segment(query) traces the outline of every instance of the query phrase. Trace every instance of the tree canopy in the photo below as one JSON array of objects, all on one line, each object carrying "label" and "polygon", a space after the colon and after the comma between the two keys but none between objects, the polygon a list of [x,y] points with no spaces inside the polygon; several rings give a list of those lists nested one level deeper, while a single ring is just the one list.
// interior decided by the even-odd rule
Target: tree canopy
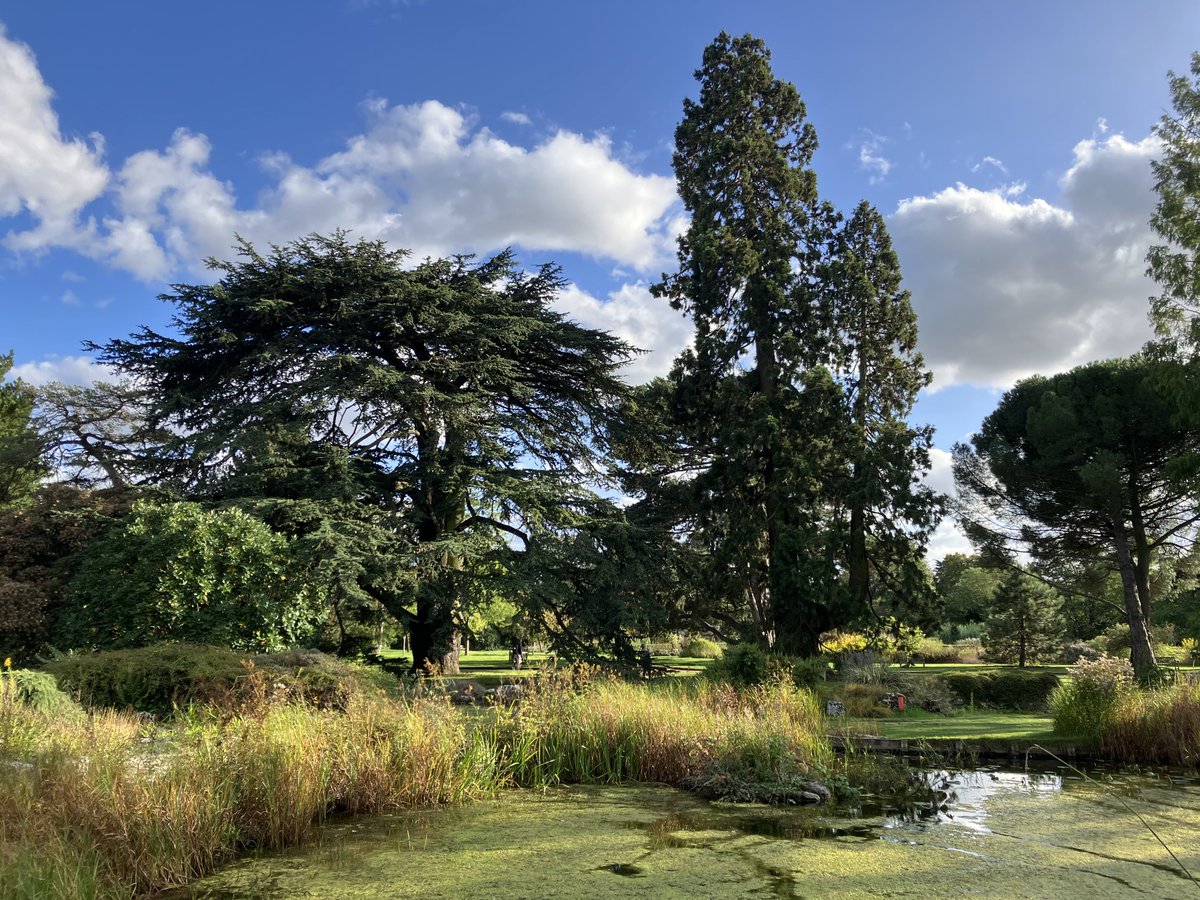
[{"label": "tree canopy", "polygon": [[1200,513],[1192,483],[1197,433],[1178,423],[1174,407],[1154,389],[1156,366],[1142,357],[1089,364],[1049,378],[1037,376],[1018,383],[987,418],[969,446],[959,443],[954,450],[954,473],[964,503],[959,515],[972,538],[998,552],[1020,550],[1041,561],[1080,561],[1105,559],[1121,579],[1124,603],[1133,641],[1133,664],[1142,676],[1155,666],[1148,630],[1152,617],[1152,572],[1157,557],[1185,554],[1194,541]]},{"label": "tree canopy", "polygon": [[178,285],[161,299],[176,306],[175,336],[146,329],[99,347],[101,360],[136,380],[146,393],[148,425],[175,435],[161,451],[162,476],[194,498],[242,505],[306,546],[335,594],[354,602],[377,602],[411,629],[415,667],[457,665],[457,629],[470,602],[470,582],[484,562],[517,554],[584,529],[609,507],[595,491],[605,476],[601,451],[607,420],[626,389],[614,373],[633,351],[617,339],[569,321],[549,305],[563,281],[553,265],[526,274],[508,253],[477,263],[463,256],[406,266],[406,253],[338,234],[300,239],[264,255],[243,242],[236,262],[209,261],[221,279],[214,284]]},{"label": "tree canopy", "polygon": [[34,389],[19,379],[5,381],[13,365],[13,354],[0,356],[0,507],[11,504],[31,495],[45,472],[45,467],[41,459],[41,441],[31,422],[35,399]]},{"label": "tree canopy", "polygon": [[703,53],[698,101],[685,100],[674,160],[680,195],[692,218],[678,245],[678,270],[652,289],[695,322],[694,345],[675,363],[672,388],[651,387],[642,395],[646,407],[659,407],[676,435],[662,463],[667,476],[648,488],[647,502],[687,540],[691,564],[701,567],[705,589],[727,600],[701,604],[710,617],[735,623],[737,606],[749,613],[749,627],[780,652],[815,655],[822,632],[871,614],[873,601],[886,595],[924,594],[918,563],[925,538],[938,519],[935,497],[915,482],[928,463],[929,430],[911,428],[905,420],[918,389],[929,380],[915,351],[915,320],[881,216],[863,203],[842,229],[831,205],[820,201],[811,161],[818,142],[795,86],[775,78],[762,40],[721,34]]}]

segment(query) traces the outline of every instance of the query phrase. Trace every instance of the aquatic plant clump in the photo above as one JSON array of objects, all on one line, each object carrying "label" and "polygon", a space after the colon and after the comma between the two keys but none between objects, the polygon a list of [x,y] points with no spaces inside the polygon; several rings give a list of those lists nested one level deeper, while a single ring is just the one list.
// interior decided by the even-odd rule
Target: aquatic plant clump
[{"label": "aquatic plant clump", "polygon": [[492,732],[498,751],[507,760],[513,785],[535,788],[562,783],[616,783],[630,781],[685,785],[717,767],[748,773],[764,783],[794,773],[827,770],[832,759],[819,706],[811,693],[780,681],[740,691],[730,686],[701,680],[686,684],[674,683],[651,689],[604,677],[575,692],[552,679],[542,679],[510,714],[497,718]]},{"label": "aquatic plant clump", "polygon": [[1094,660],[1082,660],[1072,670],[1072,677],[1058,686],[1050,697],[1050,705],[1054,715],[1054,729],[1057,734],[1082,737],[1098,737],[1121,697],[1133,690],[1133,670],[1129,660],[1102,655]]}]

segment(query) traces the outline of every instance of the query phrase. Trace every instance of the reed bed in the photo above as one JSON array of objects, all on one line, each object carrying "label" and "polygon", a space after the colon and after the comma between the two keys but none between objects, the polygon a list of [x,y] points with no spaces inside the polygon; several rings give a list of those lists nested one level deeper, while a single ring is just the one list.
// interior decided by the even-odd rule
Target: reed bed
[{"label": "reed bed", "polygon": [[678,786],[717,764],[756,771],[766,779],[783,767],[827,771],[832,759],[819,706],[811,693],[781,682],[740,691],[724,685],[700,680],[649,687],[603,678],[574,691],[551,679],[539,683],[510,715],[496,720],[492,738],[507,766],[506,776],[518,787],[540,787],[562,783],[654,782]]},{"label": "reed bed", "polygon": [[787,766],[822,768],[831,760],[816,702],[808,693],[783,685],[740,692],[713,683],[649,687],[574,671],[541,679],[518,705],[473,716],[452,708],[445,696],[398,700],[362,693],[337,711],[288,702],[235,709],[195,708],[158,727],[130,714],[106,711],[53,714],[32,708],[0,689],[0,890],[2,897],[127,898],[186,884],[250,848],[276,849],[306,842],[330,814],[366,814],[471,801],[505,787],[537,787],[571,782],[612,783],[632,781],[680,784],[718,761],[769,774]]},{"label": "reed bed", "polygon": [[1141,764],[1153,763],[1192,768],[1200,767],[1200,685],[1186,682],[1151,691],[1133,690],[1122,693],[1112,707],[1100,730],[1100,746],[1105,755],[1122,762]]}]

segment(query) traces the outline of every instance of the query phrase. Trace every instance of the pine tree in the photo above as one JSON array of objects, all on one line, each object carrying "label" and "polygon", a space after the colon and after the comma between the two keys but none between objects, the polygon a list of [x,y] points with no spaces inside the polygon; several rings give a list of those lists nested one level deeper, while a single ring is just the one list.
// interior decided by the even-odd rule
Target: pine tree
[{"label": "pine tree", "polygon": [[998,586],[983,634],[983,645],[990,658],[1007,662],[1016,661],[1022,669],[1029,662],[1044,658],[1056,648],[1062,632],[1058,619],[1060,600],[1055,592],[1037,580],[1020,571],[1015,571]]}]

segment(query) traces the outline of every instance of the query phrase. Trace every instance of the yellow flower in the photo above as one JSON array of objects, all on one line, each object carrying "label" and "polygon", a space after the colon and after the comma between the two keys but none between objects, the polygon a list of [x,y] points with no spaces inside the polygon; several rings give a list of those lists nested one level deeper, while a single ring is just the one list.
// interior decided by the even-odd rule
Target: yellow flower
[{"label": "yellow flower", "polygon": [[3,664],[5,669],[11,669],[12,663],[11,657],[6,657]]}]

